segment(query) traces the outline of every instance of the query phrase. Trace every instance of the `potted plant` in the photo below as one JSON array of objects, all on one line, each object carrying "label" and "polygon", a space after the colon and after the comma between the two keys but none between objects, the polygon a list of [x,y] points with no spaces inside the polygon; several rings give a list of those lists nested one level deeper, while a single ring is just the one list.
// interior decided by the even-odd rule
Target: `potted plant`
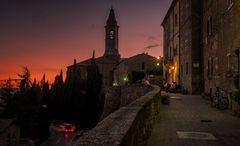
[{"label": "potted plant", "polygon": [[161,98],[162,105],[163,104],[169,104],[170,102],[170,97],[167,93],[166,95],[162,95]]},{"label": "potted plant", "polygon": [[240,90],[238,89],[236,90],[235,90],[231,93],[232,105],[232,109],[233,113],[239,116],[240,114]]}]

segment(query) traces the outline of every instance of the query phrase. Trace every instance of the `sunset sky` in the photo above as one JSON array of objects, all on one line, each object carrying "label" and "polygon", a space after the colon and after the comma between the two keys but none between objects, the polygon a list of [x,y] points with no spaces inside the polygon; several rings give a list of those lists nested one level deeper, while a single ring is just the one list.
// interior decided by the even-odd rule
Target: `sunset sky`
[{"label": "sunset sky", "polygon": [[121,57],[129,57],[143,52],[146,47],[155,46],[147,50],[150,55],[157,56],[162,55],[162,35],[163,31],[161,23],[172,0],[0,0],[0,80],[10,78],[17,78],[17,73],[21,73],[23,66],[27,66],[30,70],[33,78],[35,77],[39,80],[45,72],[46,78],[52,82],[55,76],[62,68],[65,74],[66,66],[73,64],[73,58],[77,59],[78,62],[90,57],[95,49],[97,57],[103,55],[105,46],[104,42],[105,36],[105,32],[104,27],[111,7],[115,9],[116,18],[120,27],[119,32],[119,48]]}]

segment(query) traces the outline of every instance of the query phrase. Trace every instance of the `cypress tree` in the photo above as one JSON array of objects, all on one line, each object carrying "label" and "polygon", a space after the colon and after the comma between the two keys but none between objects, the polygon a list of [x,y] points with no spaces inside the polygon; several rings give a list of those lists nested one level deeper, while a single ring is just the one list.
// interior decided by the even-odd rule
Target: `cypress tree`
[{"label": "cypress tree", "polygon": [[86,97],[86,105],[87,113],[86,117],[87,121],[86,126],[92,127],[96,125],[99,120],[100,116],[99,110],[100,112],[100,105],[99,107],[100,101],[100,96],[102,85],[102,77],[100,73],[99,69],[95,61],[95,52],[93,52],[91,63],[87,68],[87,78]]}]

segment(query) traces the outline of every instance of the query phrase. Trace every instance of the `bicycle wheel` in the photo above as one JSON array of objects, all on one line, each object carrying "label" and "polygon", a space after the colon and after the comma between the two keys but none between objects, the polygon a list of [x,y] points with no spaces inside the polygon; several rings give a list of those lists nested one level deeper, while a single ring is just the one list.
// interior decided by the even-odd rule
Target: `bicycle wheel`
[{"label": "bicycle wheel", "polygon": [[218,105],[218,97],[217,96],[213,96],[212,99],[212,105],[213,107],[217,107]]},{"label": "bicycle wheel", "polygon": [[224,110],[228,109],[228,99],[226,98],[221,98],[221,100],[219,102],[219,109]]}]

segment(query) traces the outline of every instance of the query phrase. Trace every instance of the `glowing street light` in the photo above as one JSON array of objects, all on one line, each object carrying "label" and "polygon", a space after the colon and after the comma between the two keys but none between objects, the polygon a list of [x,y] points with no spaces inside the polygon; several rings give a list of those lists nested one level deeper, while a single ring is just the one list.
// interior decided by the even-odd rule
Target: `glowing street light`
[{"label": "glowing street light", "polygon": [[126,75],[123,79],[123,81],[127,82],[128,81],[128,77]]},{"label": "glowing street light", "polygon": [[119,85],[118,84],[117,81],[114,81],[112,85],[115,87]]}]

